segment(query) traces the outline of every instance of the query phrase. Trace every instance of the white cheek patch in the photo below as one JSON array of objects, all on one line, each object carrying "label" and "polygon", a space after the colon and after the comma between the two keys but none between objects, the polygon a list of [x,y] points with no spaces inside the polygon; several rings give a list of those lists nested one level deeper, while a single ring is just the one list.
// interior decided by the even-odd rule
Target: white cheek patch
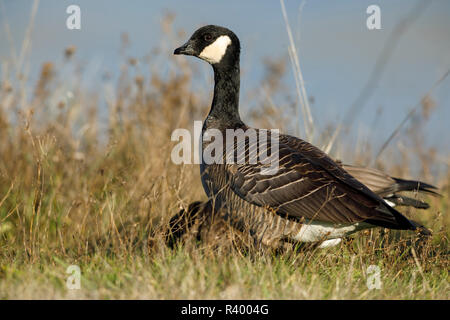
[{"label": "white cheek patch", "polygon": [[231,40],[228,36],[224,35],[226,36],[221,36],[216,39],[213,43],[203,49],[199,56],[201,58],[212,64],[217,63],[219,63],[225,54],[228,46],[231,44]]}]

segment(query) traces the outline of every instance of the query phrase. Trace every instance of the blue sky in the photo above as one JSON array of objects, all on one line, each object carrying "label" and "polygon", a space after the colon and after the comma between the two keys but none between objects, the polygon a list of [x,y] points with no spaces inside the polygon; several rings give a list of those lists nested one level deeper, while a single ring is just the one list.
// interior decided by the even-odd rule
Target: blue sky
[{"label": "blue sky", "polygon": [[[63,49],[70,45],[77,46],[77,57],[86,63],[87,68],[95,64],[99,78],[102,70],[118,74],[120,63],[120,34],[126,32],[130,37],[132,45],[129,50],[130,56],[143,57],[160,44],[162,35],[160,27],[161,20],[167,10],[176,14],[175,27],[186,31],[187,37],[198,27],[207,24],[223,25],[233,30],[241,38],[243,75],[242,84],[242,97],[255,86],[262,75],[262,59],[266,57],[277,58],[287,54],[288,41],[279,1],[259,1],[255,0],[239,1],[193,1],[181,0],[149,1],[139,0],[127,1],[109,0],[83,1],[41,0],[38,11],[32,36],[33,46],[31,60],[32,74],[36,75],[39,65],[46,61],[61,61]],[[413,0],[353,1],[314,0],[305,1],[300,16],[299,11],[301,1],[285,0],[289,17],[296,39],[308,95],[315,97],[313,115],[320,125],[337,119],[349,108],[364,85],[391,31],[418,1]],[[429,0],[432,2],[398,41],[384,72],[371,97],[356,119],[355,131],[366,131],[374,145],[380,145],[411,108],[416,105],[422,96],[442,74],[450,68],[450,0]],[[450,153],[450,131],[448,123],[450,119],[450,78],[448,78],[432,93],[437,105],[425,128],[428,144],[438,146],[444,156]],[[10,49],[3,26],[5,15],[11,28],[16,46],[20,43],[24,35],[32,2],[28,0],[1,0],[4,11],[0,16],[0,61],[8,61]],[[65,27],[66,9],[71,3],[81,6],[82,20],[82,29],[78,31],[69,30]],[[372,4],[380,5],[382,30],[369,31],[366,27],[366,8]],[[372,131],[373,118],[378,108],[384,109],[379,123]],[[293,75],[288,73],[284,82],[295,92]],[[199,61],[192,64],[210,73],[207,65]],[[97,77],[91,77],[89,86],[95,85]]]}]

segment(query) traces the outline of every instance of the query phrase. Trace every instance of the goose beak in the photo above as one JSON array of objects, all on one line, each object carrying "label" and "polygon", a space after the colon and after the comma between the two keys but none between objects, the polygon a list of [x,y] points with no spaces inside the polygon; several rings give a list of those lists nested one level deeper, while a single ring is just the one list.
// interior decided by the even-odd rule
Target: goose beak
[{"label": "goose beak", "polygon": [[192,47],[190,42],[189,41],[182,46],[174,50],[174,55],[182,55],[180,54],[187,55],[194,55],[195,53],[194,49]]}]

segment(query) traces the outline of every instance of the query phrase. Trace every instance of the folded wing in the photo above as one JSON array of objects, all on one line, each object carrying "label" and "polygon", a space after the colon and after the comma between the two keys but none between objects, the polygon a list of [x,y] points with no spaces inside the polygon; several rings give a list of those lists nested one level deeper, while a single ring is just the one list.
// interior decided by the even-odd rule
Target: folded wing
[{"label": "folded wing", "polygon": [[405,217],[385,203],[386,202],[349,174],[340,166],[319,149],[304,141],[288,135],[279,135],[279,169],[276,173],[269,175],[262,174],[264,167],[261,163],[255,164],[233,164],[228,166],[227,175],[232,190],[242,198],[253,204],[270,208],[278,214],[295,219],[306,219],[337,224],[350,224],[364,221],[371,224],[396,229],[415,229],[416,227]]}]

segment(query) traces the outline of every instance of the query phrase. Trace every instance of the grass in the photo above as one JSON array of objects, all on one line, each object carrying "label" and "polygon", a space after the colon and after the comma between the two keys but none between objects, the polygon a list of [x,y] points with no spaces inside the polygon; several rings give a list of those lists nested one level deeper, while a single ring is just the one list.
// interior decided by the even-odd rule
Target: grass
[{"label": "grass", "polygon": [[[103,252],[74,257],[69,257],[43,252],[38,262],[32,263],[19,259],[2,266],[0,288],[2,298],[14,299],[43,298],[108,299],[418,299],[448,299],[448,262],[442,254],[446,250],[438,244],[430,245],[431,252],[419,254],[417,264],[407,245],[392,245],[388,248],[363,248],[359,245],[339,247],[335,249],[286,255],[218,253],[208,248],[197,248],[190,250],[180,246],[174,251],[163,248],[158,252],[113,255]],[[68,290],[65,286],[67,264],[77,264],[82,268],[81,290]],[[381,289],[368,290],[367,284],[367,268],[370,264],[379,266],[381,271]]]},{"label": "grass", "polygon": [[[171,132],[176,128],[191,128],[194,120],[203,119],[208,110],[210,92],[192,88],[200,75],[182,59],[170,60],[166,72],[161,71],[159,58],[170,56],[170,50],[152,54],[152,59],[128,57],[124,48],[120,77],[116,83],[106,77],[101,90],[95,92],[83,87],[81,83],[64,79],[81,79],[81,66],[76,57],[76,48],[69,47],[62,63],[47,62],[42,65],[40,77],[30,90],[24,74],[5,71],[15,69],[7,63],[3,65],[0,97],[0,298],[5,299],[131,299],[449,299],[449,260],[448,256],[450,177],[448,173],[432,181],[442,187],[442,198],[427,198],[432,207],[425,212],[411,209],[401,211],[435,231],[433,237],[425,241],[410,233],[375,230],[358,235],[334,249],[267,252],[235,244],[230,228],[211,241],[199,242],[192,237],[172,249],[165,244],[165,233],[170,216],[193,201],[205,199],[197,166],[191,165],[177,166],[170,161],[170,153],[174,143],[170,143]],[[254,126],[288,129],[290,123],[286,119],[293,109],[276,104],[270,98],[280,93],[285,61],[267,61],[267,74],[260,85],[265,93],[251,96],[259,106],[246,116]],[[399,163],[386,157],[376,165],[393,174],[408,178],[410,158],[417,154],[427,180],[436,161],[422,144],[414,144],[422,132],[416,131],[405,138],[418,148],[409,150]],[[68,265],[79,265],[82,274],[80,290],[69,290],[66,286]],[[380,267],[381,289],[369,290],[366,284],[370,264]],[[354,163],[367,163],[367,152],[357,150],[353,154]],[[334,130],[330,130],[315,138],[315,143],[325,145]],[[345,148],[345,141],[339,141],[333,149]],[[165,22],[163,30],[173,34],[169,23]],[[70,78],[66,70],[74,70]]]}]

